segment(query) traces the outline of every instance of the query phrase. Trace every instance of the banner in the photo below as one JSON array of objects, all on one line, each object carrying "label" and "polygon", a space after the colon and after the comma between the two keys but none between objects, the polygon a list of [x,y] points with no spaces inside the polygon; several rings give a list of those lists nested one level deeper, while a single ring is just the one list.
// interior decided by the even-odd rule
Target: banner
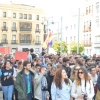
[{"label": "banner", "polygon": [[25,62],[27,59],[27,52],[16,51],[15,56],[15,60],[22,60],[22,58]]},{"label": "banner", "polygon": [[5,54],[10,54],[11,50],[11,48],[9,47],[0,47],[0,53]]}]

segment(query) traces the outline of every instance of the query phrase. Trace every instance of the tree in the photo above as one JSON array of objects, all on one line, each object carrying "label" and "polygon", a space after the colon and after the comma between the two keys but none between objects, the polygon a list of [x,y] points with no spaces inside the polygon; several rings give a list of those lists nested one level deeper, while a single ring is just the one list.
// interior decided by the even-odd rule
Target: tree
[{"label": "tree", "polygon": [[[76,42],[72,42],[70,45],[70,51],[73,53],[77,53],[77,43]],[[82,53],[84,50],[84,45],[80,44],[79,45],[79,53]]]},{"label": "tree", "polygon": [[[52,48],[56,51],[54,52],[60,53],[61,49],[61,41],[55,41],[52,46]],[[62,41],[62,53],[66,52],[67,50],[67,46],[66,42]]]}]

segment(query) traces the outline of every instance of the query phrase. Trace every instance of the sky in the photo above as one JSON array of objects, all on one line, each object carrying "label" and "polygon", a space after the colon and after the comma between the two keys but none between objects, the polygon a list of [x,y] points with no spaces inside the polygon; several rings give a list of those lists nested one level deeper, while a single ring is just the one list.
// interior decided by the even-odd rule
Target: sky
[{"label": "sky", "polygon": [[68,15],[70,13],[74,13],[78,11],[77,8],[81,6],[82,8],[83,2],[84,0],[0,0],[0,3],[9,3],[11,1],[14,3],[23,4],[31,5],[34,6],[45,9],[47,13],[48,16],[55,16],[57,18],[59,16],[64,15]]},{"label": "sky", "polygon": [[[0,3],[5,3],[3,4],[10,3],[10,1],[12,1],[12,3],[23,4],[30,5],[40,8],[44,8],[42,9],[46,10],[47,14],[47,18],[52,17],[53,15],[53,20],[54,22],[58,22],[59,21],[60,23],[61,17],[62,16],[64,16],[66,19],[65,15],[66,16],[70,14],[74,14],[78,15],[78,8],[82,7],[81,8],[81,11],[83,11],[84,1],[85,0],[0,0]],[[58,24],[54,24],[56,25],[52,25],[48,26],[51,27],[55,29],[58,29]]]}]

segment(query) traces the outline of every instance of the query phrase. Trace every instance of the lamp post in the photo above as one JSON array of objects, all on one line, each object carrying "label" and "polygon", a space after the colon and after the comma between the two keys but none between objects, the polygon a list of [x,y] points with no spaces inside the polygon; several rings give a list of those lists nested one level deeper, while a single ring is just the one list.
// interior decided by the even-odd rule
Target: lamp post
[{"label": "lamp post", "polygon": [[80,8],[78,8],[78,36],[77,49],[77,55],[79,52],[79,37],[80,33],[79,35],[80,31]]},{"label": "lamp post", "polygon": [[62,20],[63,18],[61,16],[61,35],[60,46],[60,54],[62,54]]}]

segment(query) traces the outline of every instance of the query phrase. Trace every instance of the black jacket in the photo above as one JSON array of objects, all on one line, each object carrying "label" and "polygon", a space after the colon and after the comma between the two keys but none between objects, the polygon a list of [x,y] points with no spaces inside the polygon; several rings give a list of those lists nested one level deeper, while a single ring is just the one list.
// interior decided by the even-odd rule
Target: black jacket
[{"label": "black jacket", "polygon": [[97,83],[98,88],[100,91],[100,74],[99,72]]},{"label": "black jacket", "polygon": [[63,65],[62,64],[63,70],[64,68],[67,74],[68,78],[70,78],[71,72],[71,68],[69,67],[67,67]]}]

